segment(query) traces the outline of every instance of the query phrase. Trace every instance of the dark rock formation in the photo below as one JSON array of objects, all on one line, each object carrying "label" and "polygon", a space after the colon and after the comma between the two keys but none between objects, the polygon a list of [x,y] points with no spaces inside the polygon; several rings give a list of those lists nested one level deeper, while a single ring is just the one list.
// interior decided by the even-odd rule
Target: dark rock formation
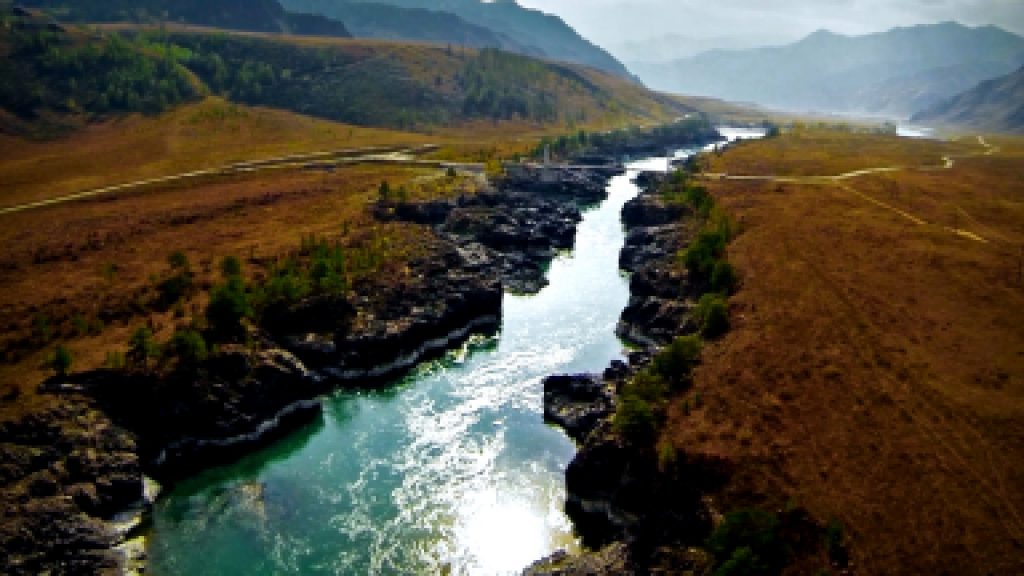
[{"label": "dark rock formation", "polygon": [[0,573],[13,575],[47,573],[60,566],[59,573],[76,574],[116,573],[120,558],[112,548],[120,538],[102,520],[140,500],[142,493],[142,473],[133,437],[91,406],[87,399],[74,395],[45,408],[33,410],[18,421],[0,423],[0,506],[4,511],[4,520],[0,525]]},{"label": "dark rock formation", "polygon": [[458,199],[429,202],[379,204],[374,210],[377,217],[384,220],[401,220],[434,226],[438,234],[455,244],[462,254],[472,254],[477,261],[486,262],[489,268],[498,274],[505,290],[518,293],[536,293],[548,283],[545,276],[548,265],[558,252],[572,248],[577,225],[582,220],[581,207],[602,201],[606,195],[607,179],[622,170],[614,166],[604,169],[582,169],[510,165],[510,174],[498,182],[495,189]]},{"label": "dark rock formation", "polygon": [[[565,509],[586,546],[592,550],[579,556],[554,555],[530,567],[525,574],[538,575],[673,573],[688,569],[707,574],[713,558],[691,544],[703,542],[711,527],[711,515],[701,496],[710,487],[718,484],[728,472],[728,463],[694,458],[685,454],[662,458],[652,446],[631,445],[616,434],[612,421],[617,391],[622,383],[651,361],[652,351],[681,334],[695,331],[689,320],[689,302],[698,296],[677,256],[695,231],[684,206],[670,204],[648,191],[627,204],[622,213],[628,235],[620,257],[620,266],[631,273],[629,304],[623,312],[617,330],[619,335],[647,346],[645,350],[631,354],[629,366],[617,362],[600,376],[552,376],[545,380],[545,419],[561,426],[582,445],[566,472],[567,499]],[[658,177],[645,178],[648,189],[657,188]]]},{"label": "dark rock formation", "polygon": [[253,352],[240,347],[227,347],[221,353],[199,366],[181,368],[168,375],[158,377],[142,372],[100,371],[79,375],[72,380],[73,385],[96,399],[98,404],[117,425],[131,431],[138,439],[138,449],[147,473],[164,481],[176,479],[202,468],[237,456],[297,425],[306,423],[320,412],[320,403],[315,399],[323,389],[316,378],[290,353],[276,347]]},{"label": "dark rock formation", "polygon": [[584,442],[600,421],[609,418],[613,411],[614,384],[610,385],[597,376],[585,375],[562,375],[550,376],[543,381],[544,393],[544,417],[546,422],[552,423],[564,429],[568,435],[579,443]]},{"label": "dark rock formation", "polygon": [[544,559],[538,561],[529,567],[523,572],[523,576],[592,576],[604,574],[611,575],[628,574],[634,564],[630,556],[629,547],[624,543],[618,542],[592,553],[576,556],[560,551]]},{"label": "dark rock formation", "polygon": [[[658,346],[666,344],[679,334],[696,330],[689,314],[698,295],[679,259],[679,255],[695,231],[689,209],[683,205],[670,203],[654,193],[646,191],[625,205],[623,212],[623,218],[627,231],[626,241],[619,258],[620,267],[631,273],[629,301],[621,316],[616,332],[623,339],[646,346]],[[659,179],[651,176],[646,190],[656,189]]]}]

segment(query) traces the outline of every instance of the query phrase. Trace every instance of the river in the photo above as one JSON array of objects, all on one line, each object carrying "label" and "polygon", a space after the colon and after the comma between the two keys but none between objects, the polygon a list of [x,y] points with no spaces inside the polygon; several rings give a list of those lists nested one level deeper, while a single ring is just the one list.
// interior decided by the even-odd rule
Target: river
[{"label": "river", "polygon": [[542,421],[542,378],[553,373],[599,372],[625,352],[613,329],[628,299],[628,283],[616,264],[624,239],[620,218],[622,206],[639,192],[632,180],[638,169],[665,169],[668,158],[631,163],[629,172],[610,180],[607,200],[586,212],[578,229],[574,250],[553,260],[548,274],[550,284],[535,296],[504,295],[502,328],[495,337],[478,337],[441,360],[424,365],[387,391],[338,392],[326,400],[323,417],[283,440],[225,467],[209,470],[175,486],[154,507],[147,537],[149,574],[513,574],[561,547],[571,551],[579,547],[564,512],[564,471],[576,451],[571,440]]}]

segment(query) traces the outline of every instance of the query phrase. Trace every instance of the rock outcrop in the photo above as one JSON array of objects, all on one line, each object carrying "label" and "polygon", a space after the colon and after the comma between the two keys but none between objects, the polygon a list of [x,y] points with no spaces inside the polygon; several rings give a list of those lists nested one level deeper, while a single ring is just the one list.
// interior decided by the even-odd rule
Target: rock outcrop
[{"label": "rock outcrop", "polygon": [[4,520],[0,526],[0,573],[15,575],[54,572],[73,574],[112,574],[119,570],[120,558],[113,548],[122,538],[103,520],[142,498],[142,471],[133,436],[115,425],[84,397],[73,395],[54,405],[31,412],[19,421],[0,424],[0,506],[4,511]]},{"label": "rock outcrop", "polygon": [[654,446],[632,445],[616,432],[613,422],[616,394],[624,383],[650,362],[653,351],[681,334],[695,331],[689,319],[691,301],[698,296],[677,256],[696,231],[686,207],[669,203],[652,192],[660,181],[655,175],[644,178],[647,190],[625,206],[623,216],[628,235],[620,257],[620,267],[630,273],[630,302],[622,314],[616,333],[647,348],[631,355],[629,364],[615,363],[602,375],[551,376],[544,381],[545,419],[560,426],[581,445],[566,472],[567,501],[564,508],[589,551],[576,557],[558,553],[533,565],[525,573],[532,576],[664,573],[689,569],[706,574],[713,562],[707,553],[686,544],[702,542],[711,528],[711,515],[701,495],[727,474],[728,463],[673,454],[668,458],[657,453]]},{"label": "rock outcrop", "polygon": [[0,424],[0,503],[13,520],[0,528],[0,546],[5,552],[0,573],[35,574],[59,568],[70,573],[116,573],[125,567],[124,551],[137,544],[129,540],[134,522],[114,521],[124,511],[145,506],[145,474],[170,483],[206,467],[229,461],[321,416],[320,396],[334,388],[379,386],[458,345],[475,333],[496,331],[500,323],[503,289],[535,293],[545,284],[544,270],[559,250],[571,249],[582,205],[603,199],[606,176],[574,171],[555,183],[503,182],[498,189],[454,201],[377,207],[380,218],[396,218],[432,226],[437,232],[426,258],[410,263],[402,279],[390,278],[358,285],[346,296],[315,296],[267,310],[260,328],[249,333],[249,344],[222,346],[213,357],[166,372],[142,369],[93,371],[43,383],[41,391],[55,395],[52,408],[14,423]]},{"label": "rock outcrop", "polygon": [[496,188],[453,200],[378,204],[375,213],[382,220],[395,219],[429,225],[465,253],[473,254],[499,276],[505,290],[517,293],[536,293],[548,283],[545,277],[547,267],[558,252],[572,249],[576,228],[581,219],[581,207],[605,199],[607,178],[620,171],[614,167],[603,170],[587,170],[539,167],[534,170],[523,167],[497,182]]},{"label": "rock outcrop", "polygon": [[679,264],[678,256],[695,232],[690,209],[683,205],[669,202],[652,192],[658,187],[661,179],[656,176],[648,176],[641,194],[626,204],[623,210],[623,221],[628,233],[619,260],[620,268],[631,273],[630,286],[630,298],[615,331],[623,339],[649,347],[665,345],[680,333],[696,331],[690,316],[698,290],[689,280],[687,270]]},{"label": "rock outcrop", "polygon": [[544,395],[544,420],[559,426],[578,443],[582,443],[602,420],[608,419],[614,411],[614,384],[610,384],[597,375],[579,374],[581,375],[557,375],[548,377],[543,381]]}]

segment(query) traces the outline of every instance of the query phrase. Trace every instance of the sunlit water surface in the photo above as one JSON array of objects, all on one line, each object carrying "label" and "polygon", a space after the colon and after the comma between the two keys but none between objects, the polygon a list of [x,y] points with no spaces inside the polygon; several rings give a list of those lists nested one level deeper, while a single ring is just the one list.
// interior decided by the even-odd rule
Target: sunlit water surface
[{"label": "sunlit water surface", "polygon": [[573,252],[556,259],[549,270],[550,285],[534,296],[506,295],[500,336],[478,339],[441,361],[425,365],[391,389],[381,392],[338,392],[327,400],[321,420],[232,465],[209,471],[176,486],[154,508],[148,546],[149,572],[157,574],[509,574],[560,548],[573,549],[578,545],[564,512],[564,471],[576,450],[565,434],[542,423],[542,377],[554,373],[600,371],[624,352],[613,331],[628,297],[628,283],[616,267],[623,240],[620,218],[621,206],[638,192],[630,178],[635,172],[611,180],[607,201],[585,213]]}]

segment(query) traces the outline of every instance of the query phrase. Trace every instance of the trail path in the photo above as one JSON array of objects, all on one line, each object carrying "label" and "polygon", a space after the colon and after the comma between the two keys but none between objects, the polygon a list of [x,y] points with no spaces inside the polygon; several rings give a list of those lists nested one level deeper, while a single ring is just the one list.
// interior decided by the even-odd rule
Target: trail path
[{"label": "trail path", "polygon": [[414,164],[428,166],[443,166],[443,163],[417,160],[417,156],[436,149],[437,145],[424,145],[415,147],[371,147],[297,154],[233,163],[217,167],[197,170],[102,187],[38,201],[0,208],[0,216],[115,193],[132,191],[159,184],[171,184],[209,176],[222,176],[291,168],[304,168],[330,170],[337,166],[364,163],[387,163]]},{"label": "trail path", "polygon": [[[899,172],[908,170],[927,171],[940,171],[953,169],[957,159],[994,155],[1000,151],[999,147],[989,144],[984,137],[979,135],[976,140],[986,151],[972,154],[948,155],[942,157],[943,165],[910,167],[895,165],[861,169],[836,175],[782,176],[774,174],[760,175],[732,175],[725,173],[705,173],[703,177],[714,180],[751,181],[762,181],[801,184],[831,184],[855,195],[864,200],[909,220],[917,225],[923,226],[931,224],[923,219],[853,188],[846,181],[868,175]],[[960,237],[982,243],[990,243],[987,238],[968,230],[946,226],[942,228]],[[956,206],[956,211],[964,216],[966,220],[980,226],[976,220],[960,207]],[[997,239],[1005,241],[1004,237],[994,234]]]}]

